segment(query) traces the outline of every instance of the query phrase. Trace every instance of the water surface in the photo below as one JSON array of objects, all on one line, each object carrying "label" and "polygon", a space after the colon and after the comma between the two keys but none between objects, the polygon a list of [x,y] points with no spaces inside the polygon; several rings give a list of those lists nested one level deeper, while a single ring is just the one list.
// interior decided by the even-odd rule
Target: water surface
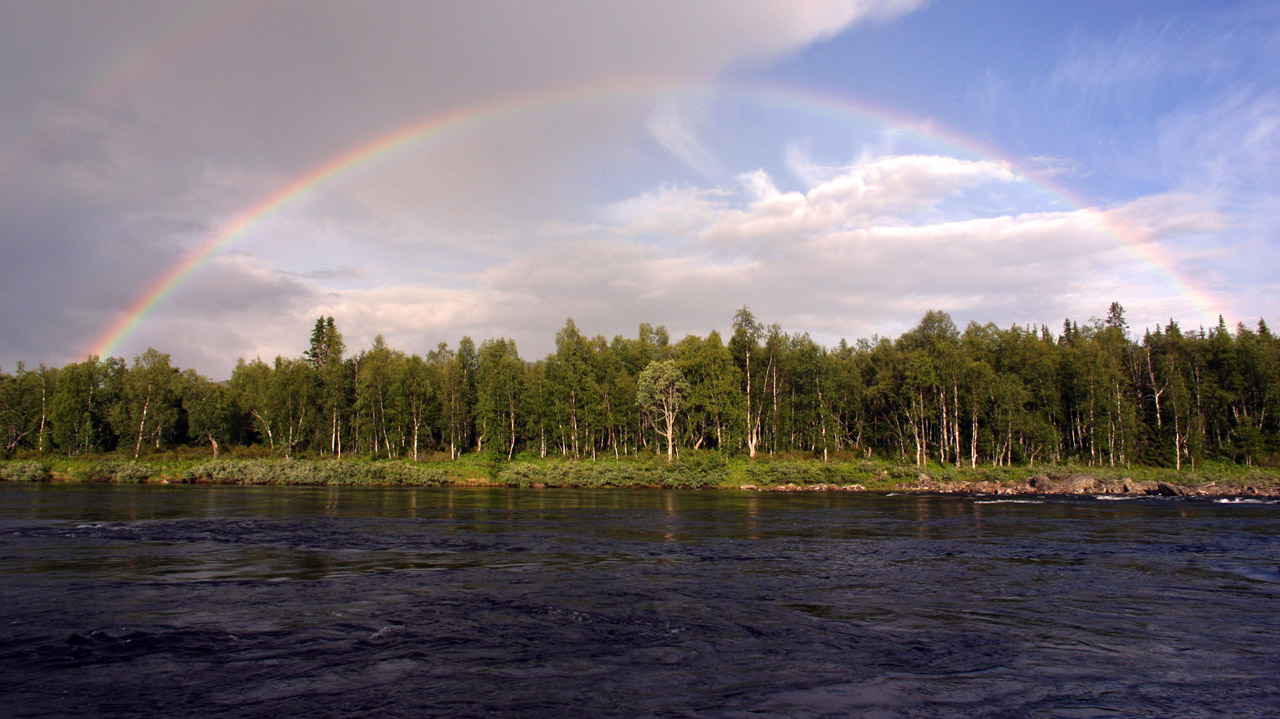
[{"label": "water surface", "polygon": [[1259,717],[1280,715],[1280,504],[1165,500],[1027,499],[674,491],[134,486],[0,484],[0,714],[22,717],[206,716],[699,717]]}]

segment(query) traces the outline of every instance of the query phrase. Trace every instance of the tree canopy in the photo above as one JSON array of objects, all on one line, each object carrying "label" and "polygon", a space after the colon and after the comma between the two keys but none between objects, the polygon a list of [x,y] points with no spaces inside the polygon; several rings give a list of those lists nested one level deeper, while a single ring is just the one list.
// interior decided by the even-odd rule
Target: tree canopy
[{"label": "tree canopy", "polygon": [[882,457],[921,464],[937,462],[962,466],[1054,463],[1183,466],[1205,460],[1274,464],[1280,454],[1280,341],[1265,323],[1185,331],[1175,320],[1132,337],[1120,304],[1112,303],[1104,319],[1063,322],[1061,329],[971,323],[961,331],[945,312],[931,311],[897,339],[875,337],[826,348],[807,335],[764,325],[745,307],[735,314],[727,344],[716,331],[672,342],[664,326],[640,325],[635,338],[586,336],[571,318],[555,336],[555,352],[534,362],[521,358],[514,341],[503,338],[442,343],[424,356],[397,351],[378,336],[371,347],[349,354],[333,317],[318,318],[301,357],[241,360],[226,383],[172,366],[168,355],[152,348],[132,360],[93,357],[61,367],[0,371],[0,452],[7,456],[120,452],[135,456],[178,446],[257,447],[276,455],[398,457],[475,453],[508,460],[520,453],[584,458],[698,450],[745,456]]}]

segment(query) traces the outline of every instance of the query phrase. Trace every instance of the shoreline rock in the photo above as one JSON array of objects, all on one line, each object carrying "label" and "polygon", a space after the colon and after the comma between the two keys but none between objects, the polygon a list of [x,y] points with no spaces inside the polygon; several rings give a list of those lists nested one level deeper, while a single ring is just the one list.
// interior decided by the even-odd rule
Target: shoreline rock
[{"label": "shoreline rock", "polygon": [[922,473],[915,485],[908,482],[899,484],[896,491],[948,494],[974,494],[1080,496],[1084,495],[1178,497],[1190,498],[1201,497],[1280,497],[1280,488],[1268,488],[1262,492],[1252,485],[1238,486],[1221,486],[1214,482],[1191,486],[1162,481],[1136,481],[1128,477],[1109,484],[1090,474],[1078,473],[1064,476],[1034,475],[1022,483],[1009,485],[986,481],[963,481],[959,482],[937,481]]},{"label": "shoreline rock", "polygon": [[788,483],[786,484],[761,487],[754,484],[742,484],[737,488],[742,491],[792,492],[864,492],[868,491],[866,487],[860,484],[841,485],[824,483],[801,485]]}]

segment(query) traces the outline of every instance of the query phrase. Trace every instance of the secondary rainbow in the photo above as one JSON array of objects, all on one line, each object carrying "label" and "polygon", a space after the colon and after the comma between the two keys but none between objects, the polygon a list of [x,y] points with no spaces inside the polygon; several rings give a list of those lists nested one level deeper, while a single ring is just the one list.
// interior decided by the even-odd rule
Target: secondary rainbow
[{"label": "secondary rainbow", "polygon": [[248,0],[228,0],[219,4],[206,6],[174,4],[172,16],[148,41],[136,45],[102,65],[102,69],[87,83],[85,91],[78,97],[48,116],[31,131],[0,153],[0,180],[16,171],[23,160],[36,156],[59,141],[67,127],[81,125],[82,118],[99,112],[100,108],[144,80],[148,72],[168,65],[180,54],[210,40],[217,31],[244,20],[243,16],[255,9]]},{"label": "secondary rainbow", "polygon": [[[668,88],[659,83],[613,78],[552,93],[518,95],[471,106],[402,126],[329,159],[284,184],[279,190],[248,207],[186,254],[153,283],[121,314],[120,318],[96,337],[86,355],[109,356],[159,306],[203,265],[269,216],[304,196],[358,168],[430,140],[435,141],[491,123],[579,102],[596,102],[613,98],[634,100],[655,97]],[[764,101],[805,111],[818,110],[905,129],[973,156],[1005,162],[1022,178],[1078,211],[1088,206],[1067,190],[1049,183],[973,139],[940,129],[937,125],[883,109],[809,92],[770,86],[720,85],[699,95]],[[1151,243],[1146,243],[1102,211],[1090,210],[1095,223],[1144,262],[1211,321],[1216,316],[1214,299],[1185,280]]]},{"label": "secondary rainbow", "polygon": [[622,92],[616,88],[625,87],[627,93],[635,93],[634,86],[607,81],[551,94],[515,96],[470,106],[398,128],[325,161],[286,183],[283,187],[244,210],[193,249],[155,281],[124,311],[120,318],[95,338],[86,354],[102,357],[111,355],[128,336],[189,277],[209,260],[272,214],[302,197],[358,168],[398,151],[432,139],[437,141],[455,131],[464,131],[517,114]]}]

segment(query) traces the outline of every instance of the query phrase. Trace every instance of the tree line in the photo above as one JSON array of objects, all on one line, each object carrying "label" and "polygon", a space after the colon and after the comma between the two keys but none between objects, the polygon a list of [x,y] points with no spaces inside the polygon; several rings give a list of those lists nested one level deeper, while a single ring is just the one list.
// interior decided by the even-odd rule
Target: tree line
[{"label": "tree line", "polygon": [[1105,319],[1064,323],[1061,329],[971,323],[961,332],[945,312],[931,311],[898,339],[875,337],[829,347],[757,320],[747,307],[736,312],[727,342],[717,331],[672,342],[665,328],[642,324],[635,338],[584,336],[571,318],[555,336],[555,351],[536,362],[521,359],[514,341],[502,338],[442,344],[424,356],[394,350],[379,336],[369,348],[350,354],[332,317],[318,319],[302,356],[239,361],[227,382],[216,382],[173,366],[168,355],[151,348],[132,360],[93,357],[60,368],[19,366],[13,375],[0,370],[0,432],[5,456],[115,452],[137,456],[178,446],[253,447],[278,456],[409,458],[474,453],[498,460],[524,455],[584,458],[704,450],[744,456],[879,457],[922,465],[933,462],[958,466],[1044,464],[1192,466],[1204,460],[1273,465],[1280,449],[1280,342],[1264,323],[1183,331],[1176,322],[1131,337],[1121,305],[1113,303]]}]

